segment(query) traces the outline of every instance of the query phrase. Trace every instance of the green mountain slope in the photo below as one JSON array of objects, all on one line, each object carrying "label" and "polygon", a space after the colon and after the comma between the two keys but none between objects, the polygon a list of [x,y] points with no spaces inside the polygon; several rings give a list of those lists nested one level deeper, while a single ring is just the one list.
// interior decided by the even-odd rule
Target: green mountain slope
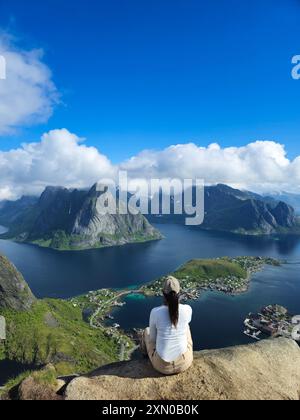
[{"label": "green mountain slope", "polygon": [[85,372],[98,366],[118,360],[119,352],[119,347],[116,341],[106,336],[104,330],[93,329],[83,321],[81,310],[73,307],[70,302],[46,299],[36,302],[29,311],[21,312],[7,309],[0,312],[6,318],[7,328],[7,339],[2,350],[2,358],[13,360],[27,364],[43,365],[51,363],[68,373],[75,372]]},{"label": "green mountain slope", "polygon": [[51,362],[61,373],[84,372],[104,364],[119,360],[121,340],[129,352],[133,344],[131,340],[118,331],[112,336],[104,327],[98,328],[93,328],[83,320],[82,310],[69,301],[50,299],[36,300],[22,276],[10,262],[4,257],[0,256],[0,315],[6,319],[6,340],[0,343],[0,360],[12,360],[28,365],[44,365]]},{"label": "green mountain slope", "polygon": [[34,296],[28,286],[23,277],[17,270],[9,261],[6,257],[0,255],[0,309],[25,310],[29,310],[35,300]]}]

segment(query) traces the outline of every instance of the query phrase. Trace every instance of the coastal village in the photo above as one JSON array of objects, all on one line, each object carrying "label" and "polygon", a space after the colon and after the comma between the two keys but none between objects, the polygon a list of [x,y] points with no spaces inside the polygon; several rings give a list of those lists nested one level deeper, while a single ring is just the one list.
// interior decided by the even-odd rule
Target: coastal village
[{"label": "coastal village", "polygon": [[[57,300],[35,300],[29,289],[26,304],[31,301],[32,307],[31,311],[7,312],[0,319],[0,359],[4,360],[7,355],[4,351],[4,341],[6,337],[6,326],[10,324],[12,319],[17,319],[16,325],[22,328],[26,327],[26,336],[30,334],[33,326],[35,331],[42,332],[36,338],[42,351],[39,355],[41,363],[45,363],[43,357],[47,356],[48,348],[43,339],[47,334],[54,334],[54,342],[64,346],[65,355],[57,357],[66,357],[63,364],[68,364],[67,368],[81,372],[89,371],[93,367],[93,363],[101,364],[103,347],[109,345],[108,351],[113,351],[113,361],[121,361],[130,360],[138,344],[139,330],[124,331],[114,318],[114,309],[123,307],[131,302],[124,299],[126,296],[140,294],[146,297],[157,296],[162,297],[162,285],[165,278],[163,277],[151,283],[124,289],[104,289],[89,292],[84,295],[72,298],[67,301]],[[269,258],[253,257],[243,257],[231,258],[225,257],[208,260],[192,260],[180,267],[173,275],[179,278],[181,283],[183,300],[196,300],[206,291],[215,291],[234,295],[248,289],[253,274],[267,266],[274,267],[280,266],[283,262]],[[300,344],[300,316],[293,316],[284,308],[276,304],[262,309],[258,315],[250,314],[245,323],[245,334],[254,339],[282,336],[292,338]],[[20,349],[19,341],[13,336],[16,342],[8,341],[10,354],[15,358],[15,349]],[[31,357],[31,341],[24,340],[27,352],[19,353],[18,358]],[[81,356],[80,349],[83,344],[92,353],[92,360]],[[27,286],[20,276],[19,280],[25,291]],[[12,265],[13,278],[17,279],[16,270]],[[34,320],[34,324],[28,321],[28,319]],[[241,327],[240,334],[244,331]],[[59,364],[61,359],[56,359]]]},{"label": "coastal village", "polygon": [[283,337],[292,339],[300,344],[300,315],[291,315],[285,307],[276,304],[263,307],[259,313],[255,314],[250,313],[244,322],[245,328],[244,334],[254,339],[258,340],[269,337],[275,338],[278,337]]},{"label": "coastal village", "polygon": [[[246,292],[249,286],[253,274],[262,270],[264,266],[268,265],[273,266],[280,266],[282,262],[273,258],[255,257],[240,257],[232,258],[224,257],[211,260],[192,260],[177,270],[173,275],[180,280],[182,291],[182,300],[193,300],[197,299],[201,296],[201,292],[208,291],[218,291],[223,293],[235,295],[241,293]],[[147,296],[162,296],[162,286],[164,277],[154,282],[144,286],[141,290]]]},{"label": "coastal village", "polygon": [[112,338],[120,348],[120,360],[128,360],[132,352],[135,348],[135,345],[129,336],[125,335],[120,329],[120,325],[116,323],[112,325],[107,325],[106,321],[113,320],[113,316],[110,313],[114,307],[122,307],[126,303],[118,301],[125,293],[110,289],[102,289],[97,291],[91,291],[87,294],[71,299],[72,305],[81,309],[85,320],[89,323],[91,327],[101,329],[106,336]]},{"label": "coastal village", "polygon": [[[173,275],[179,279],[182,287],[181,297],[181,301],[195,300],[200,298],[202,293],[206,291],[215,291],[235,295],[247,291],[253,274],[263,269],[265,265],[276,266],[281,266],[281,261],[270,258],[256,257],[241,257],[231,258],[225,257],[212,260],[192,260],[178,269]],[[162,296],[162,285],[165,278],[163,277],[155,281],[135,289],[113,290],[115,289],[103,289],[96,291],[91,291],[85,295],[70,299],[72,305],[81,309],[85,320],[89,323],[92,328],[97,328],[102,329],[105,335],[113,338],[120,347],[120,356],[121,360],[125,360],[134,351],[135,346],[128,332],[123,332],[120,325],[114,322],[113,309],[125,305],[124,298],[131,294],[142,294],[147,297],[155,296],[159,297]]]}]

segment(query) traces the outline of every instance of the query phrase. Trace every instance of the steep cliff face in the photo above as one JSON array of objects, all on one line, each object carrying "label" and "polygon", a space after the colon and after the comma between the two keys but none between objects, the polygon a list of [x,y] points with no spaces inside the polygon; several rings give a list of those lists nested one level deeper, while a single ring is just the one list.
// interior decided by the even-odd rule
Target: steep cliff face
[{"label": "steep cliff face", "polygon": [[256,194],[249,192],[243,192],[224,185],[219,185],[212,187],[207,187],[205,191],[205,205],[206,215],[203,227],[211,229],[225,230],[234,232],[270,234],[278,232],[285,229],[292,229],[296,224],[296,218],[294,209],[285,203],[265,198]]},{"label": "steep cliff face", "polygon": [[289,228],[293,226],[295,223],[295,212],[293,208],[289,205],[281,201],[282,202],[279,202],[277,206],[273,209],[271,211],[278,225],[281,226]]},{"label": "steep cliff face", "polygon": [[286,203],[295,209],[296,214],[299,216],[300,214],[300,194],[295,194],[286,192],[282,192],[280,193],[275,194],[268,196],[270,197],[266,196],[266,198],[269,198],[273,200],[285,202]]},{"label": "steep cliff face", "polygon": [[166,377],[155,373],[148,360],[126,362],[108,366],[86,376],[74,379],[68,386],[65,393],[66,400],[213,400],[300,400],[300,350],[295,342],[285,339],[265,340],[253,345],[236,347],[220,350],[195,353],[195,359],[192,368],[186,372],[177,376]]},{"label": "steep cliff face", "polygon": [[[260,234],[269,235],[275,233],[299,232],[295,210],[290,205],[274,199],[270,197],[264,197],[251,192],[238,190],[225,185],[220,184],[218,185],[205,187],[204,194],[204,200],[205,214],[204,223],[200,227],[210,230],[223,231],[251,235]],[[148,217],[150,221],[185,223],[185,216],[172,214],[170,215],[163,215],[159,218],[152,216]]]},{"label": "steep cliff face", "polygon": [[20,200],[14,201],[6,201],[0,202],[0,224],[7,225],[11,224],[27,211],[32,209],[35,204],[38,202],[38,197],[24,196],[19,199]]},{"label": "steep cliff face", "polygon": [[160,235],[158,231],[154,229],[142,214],[126,214],[126,207],[124,203],[115,199],[110,192],[105,192],[108,202],[106,202],[108,211],[104,211],[102,193],[97,190],[95,185],[85,197],[81,207],[77,214],[71,230],[71,234],[79,237],[81,242],[86,241],[91,245],[99,243],[103,245],[122,244],[149,239],[159,239]]},{"label": "steep cliff face", "polygon": [[9,227],[9,232],[5,234],[4,238],[13,238],[19,241],[28,242],[57,249],[82,249],[93,248],[159,239],[161,238],[160,233],[152,227],[142,214],[124,214],[125,204],[112,197],[109,203],[117,208],[117,212],[107,212],[102,199],[103,194],[95,185],[88,191],[72,190],[56,187],[47,187],[37,202],[22,212],[18,202],[18,216],[13,219],[7,217],[7,213],[0,209],[0,221],[2,216],[3,224]]},{"label": "steep cliff face", "polygon": [[17,270],[9,261],[6,257],[0,255],[0,309],[11,309],[19,311],[24,310],[29,310],[35,300],[35,298],[32,293],[28,286],[23,277]]},{"label": "steep cliff face", "polygon": [[37,204],[36,209],[37,216],[33,224],[28,233],[28,239],[40,238],[49,235],[55,231],[62,230],[68,232],[72,229],[76,214],[79,210],[85,193],[77,190],[71,191],[65,188],[53,187],[47,187],[41,196]]}]

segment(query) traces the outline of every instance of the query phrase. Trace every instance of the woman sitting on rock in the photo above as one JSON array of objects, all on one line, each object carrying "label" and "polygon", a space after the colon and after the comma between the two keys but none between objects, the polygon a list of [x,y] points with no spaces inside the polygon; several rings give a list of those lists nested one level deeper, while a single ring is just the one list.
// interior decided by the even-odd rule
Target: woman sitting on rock
[{"label": "woman sitting on rock", "polygon": [[168,375],[178,374],[185,371],[190,368],[193,362],[193,343],[189,325],[192,318],[192,308],[188,305],[179,304],[180,285],[178,280],[173,277],[168,277],[165,282],[163,290],[164,300],[164,305],[153,309],[150,316],[150,327],[144,331],[141,349],[143,353],[147,354],[155,370],[163,374]]}]

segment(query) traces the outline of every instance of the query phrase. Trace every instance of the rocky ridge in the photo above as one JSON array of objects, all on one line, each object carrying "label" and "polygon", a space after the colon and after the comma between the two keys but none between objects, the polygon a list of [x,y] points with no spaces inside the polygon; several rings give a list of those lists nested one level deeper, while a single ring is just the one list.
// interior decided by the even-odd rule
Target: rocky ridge
[{"label": "rocky ridge", "polygon": [[14,265],[5,257],[0,255],[0,309],[10,309],[18,311],[23,310],[29,310],[32,305],[35,302],[35,298],[20,272],[16,269]]},{"label": "rocky ridge", "polygon": [[[1,237],[5,239],[12,239],[22,242],[31,243],[60,250],[76,250],[96,248],[161,239],[161,235],[147,220],[141,213],[133,214],[125,214],[125,204],[113,196],[109,196],[108,204],[117,210],[109,211],[103,196],[104,192],[108,198],[108,191],[99,191],[96,183],[89,191],[83,190],[72,190],[60,187],[47,187],[40,198],[36,201],[23,198],[15,203],[5,203],[0,210],[0,222],[10,230]],[[29,201],[30,205],[26,206]]]},{"label": "rocky ridge", "polygon": [[180,375],[167,377],[160,375],[153,370],[148,360],[137,360],[109,365],[87,375],[76,378],[70,382],[65,391],[64,396],[67,400],[206,400],[300,400],[300,349],[296,343],[286,339],[278,339],[262,341],[256,344],[211,351],[204,351],[196,353],[194,363],[191,369]]}]

